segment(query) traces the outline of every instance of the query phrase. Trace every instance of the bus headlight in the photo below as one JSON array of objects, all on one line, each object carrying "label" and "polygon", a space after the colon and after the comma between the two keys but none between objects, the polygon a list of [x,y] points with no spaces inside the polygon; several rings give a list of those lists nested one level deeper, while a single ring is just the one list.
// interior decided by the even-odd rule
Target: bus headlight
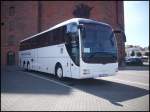
[{"label": "bus headlight", "polygon": [[83,69],[83,73],[84,75],[89,74],[90,74],[90,70],[88,69]]}]

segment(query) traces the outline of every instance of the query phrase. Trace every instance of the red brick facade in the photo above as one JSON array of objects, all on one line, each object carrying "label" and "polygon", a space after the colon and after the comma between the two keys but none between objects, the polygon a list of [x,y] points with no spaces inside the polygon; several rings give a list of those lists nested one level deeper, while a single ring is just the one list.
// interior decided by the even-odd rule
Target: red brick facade
[{"label": "red brick facade", "polygon": [[[92,8],[90,14],[89,18],[92,19],[108,23],[109,24],[115,29],[124,30],[124,16],[123,5],[123,1],[1,1],[1,65],[7,65],[9,60],[8,57],[8,52],[10,51],[14,53],[15,55],[15,62],[17,65],[18,59],[18,50],[19,46],[18,45],[19,41],[29,36],[30,36],[47,29],[52,26],[56,24],[75,17],[73,14],[73,12],[78,4],[84,4]],[[118,37],[117,36],[118,43],[119,57],[119,61],[121,61],[124,57],[124,52],[125,47],[122,38]]]}]

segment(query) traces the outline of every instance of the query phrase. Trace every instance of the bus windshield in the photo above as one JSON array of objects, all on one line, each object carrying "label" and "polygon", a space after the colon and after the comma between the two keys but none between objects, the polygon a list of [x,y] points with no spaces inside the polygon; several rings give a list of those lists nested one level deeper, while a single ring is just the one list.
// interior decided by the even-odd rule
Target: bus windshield
[{"label": "bus windshield", "polygon": [[83,23],[84,27],[85,28],[81,29],[82,48],[82,56],[84,61],[89,62],[104,63],[111,62],[115,62],[117,59],[117,52],[116,45],[114,37],[114,34],[111,28],[110,27],[99,24],[91,23]]}]

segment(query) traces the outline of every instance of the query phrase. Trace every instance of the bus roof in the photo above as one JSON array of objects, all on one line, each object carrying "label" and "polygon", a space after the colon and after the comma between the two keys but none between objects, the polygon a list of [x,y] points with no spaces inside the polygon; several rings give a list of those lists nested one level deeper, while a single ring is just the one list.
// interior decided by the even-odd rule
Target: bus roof
[{"label": "bus roof", "polygon": [[77,22],[75,23],[79,22],[92,23],[97,23],[102,25],[109,26],[109,27],[111,26],[105,23],[93,20],[89,19],[81,18],[73,18],[71,19],[70,19],[61,23],[58,24],[44,31],[29,37],[24,39],[20,41],[20,43],[26,40],[30,39],[34,37],[42,34],[57,28],[62,26],[65,25],[70,24],[68,23]]}]

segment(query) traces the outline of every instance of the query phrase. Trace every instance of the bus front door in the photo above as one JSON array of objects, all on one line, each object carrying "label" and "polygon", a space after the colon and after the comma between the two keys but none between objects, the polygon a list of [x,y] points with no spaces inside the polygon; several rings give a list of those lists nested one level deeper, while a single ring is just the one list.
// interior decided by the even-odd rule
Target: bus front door
[{"label": "bus front door", "polygon": [[71,52],[71,56],[72,58],[70,62],[71,74],[72,78],[78,78],[79,76],[79,47],[77,46],[72,46]]}]

